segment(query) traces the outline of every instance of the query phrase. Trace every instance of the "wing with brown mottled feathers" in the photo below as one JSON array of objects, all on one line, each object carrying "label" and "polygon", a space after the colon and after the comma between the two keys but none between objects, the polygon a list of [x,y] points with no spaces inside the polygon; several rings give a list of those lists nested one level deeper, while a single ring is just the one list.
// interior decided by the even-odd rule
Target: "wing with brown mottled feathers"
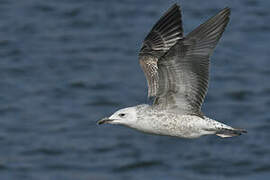
[{"label": "wing with brown mottled feathers", "polygon": [[155,96],[157,92],[158,86],[158,80],[157,63],[160,57],[164,55],[178,40],[182,38],[183,34],[181,15],[180,7],[178,5],[174,4],[159,20],[154,26],[150,32],[145,39],[139,54],[139,61],[147,80],[148,86],[148,97]]},{"label": "wing with brown mottled feathers", "polygon": [[208,87],[209,65],[209,60],[212,53],[224,31],[226,26],[229,21],[230,9],[226,7],[225,9],[201,25],[190,33],[183,39],[178,41],[158,62],[158,73],[159,77],[158,86],[158,90],[154,105],[167,109],[174,110],[180,113],[189,114],[193,114],[201,116],[201,106],[205,97]]}]

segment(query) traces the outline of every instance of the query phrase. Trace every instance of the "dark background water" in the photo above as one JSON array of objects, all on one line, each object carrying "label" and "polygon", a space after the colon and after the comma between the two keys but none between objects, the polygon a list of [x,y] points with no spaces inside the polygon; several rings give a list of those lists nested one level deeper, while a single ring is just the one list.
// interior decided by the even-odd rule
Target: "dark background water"
[{"label": "dark background water", "polygon": [[211,81],[207,97],[203,109],[206,115],[236,127],[247,128],[247,135],[229,139],[223,139],[213,136],[208,136],[193,140],[147,135],[121,126],[97,126],[96,121],[120,108],[147,102],[146,81],[137,61],[137,54],[144,38],[156,21],[175,1],[117,0],[113,1],[97,0],[64,0],[60,1],[50,0],[0,0],[0,175],[0,180],[60,180],[85,180],[154,179],[158,180],[191,179],[214,180],[233,179],[237,180],[266,179],[270,178],[270,136],[269,131],[270,85],[269,81],[270,71],[270,34],[270,0],[249,0],[227,1],[206,0],[181,1],[185,34],[227,6],[232,9],[231,20],[212,58],[211,65]]}]

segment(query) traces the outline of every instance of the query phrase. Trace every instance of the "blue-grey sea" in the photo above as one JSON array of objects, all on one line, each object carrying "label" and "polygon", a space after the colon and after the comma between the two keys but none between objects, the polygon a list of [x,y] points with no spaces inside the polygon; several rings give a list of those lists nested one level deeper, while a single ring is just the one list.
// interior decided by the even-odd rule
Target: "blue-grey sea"
[{"label": "blue-grey sea", "polygon": [[[156,180],[247,180],[259,179],[266,180],[270,178],[270,12],[270,0],[203,0],[183,0],[179,1],[167,0],[14,0],[0,0],[0,180],[137,180],[141,179]],[[142,103],[148,103],[146,81],[138,62],[138,53],[144,38],[161,15],[176,1],[182,6],[184,33],[186,34],[225,7],[231,7],[231,20],[211,59],[210,83],[207,97],[202,109],[207,116],[233,126],[247,129],[249,133],[238,137],[224,139],[214,136],[205,136],[198,139],[184,139],[169,137],[148,135],[124,127],[111,125],[97,126],[96,121],[111,114],[117,109]]]}]

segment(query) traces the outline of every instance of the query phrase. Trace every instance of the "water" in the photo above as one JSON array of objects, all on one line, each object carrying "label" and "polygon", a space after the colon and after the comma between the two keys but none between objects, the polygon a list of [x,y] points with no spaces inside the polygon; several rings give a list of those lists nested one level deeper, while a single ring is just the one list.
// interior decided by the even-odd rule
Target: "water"
[{"label": "water", "polygon": [[143,39],[157,20],[175,1],[117,0],[113,1],[91,0],[67,0],[57,1],[29,0],[25,1],[9,0],[0,0],[0,87],[0,179],[26,180],[56,180],[60,179],[71,180],[86,180],[153,179],[158,180],[169,179],[236,180],[266,179],[270,178],[269,109],[270,105],[269,62],[270,1],[264,0],[214,1],[181,1],[185,34],[226,6],[231,7],[232,11],[231,20],[212,58],[211,67],[211,83],[203,109],[206,115],[236,127],[247,128],[248,134],[236,138],[226,139],[210,136],[192,140],[147,135],[119,126],[96,126],[96,121],[120,108],[147,102],[146,82],[137,60],[137,55]]}]

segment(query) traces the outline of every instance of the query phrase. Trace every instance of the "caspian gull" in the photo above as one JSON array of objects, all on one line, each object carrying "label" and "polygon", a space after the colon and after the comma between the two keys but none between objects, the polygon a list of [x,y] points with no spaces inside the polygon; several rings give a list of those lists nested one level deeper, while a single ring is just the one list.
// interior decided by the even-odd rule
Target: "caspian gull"
[{"label": "caspian gull", "polygon": [[204,116],[200,109],[203,102],[208,88],[209,70],[209,63],[210,57],[227,25],[229,21],[230,9],[226,8],[211,18],[184,37],[183,32],[180,7],[175,4],[159,19],[145,39],[139,54],[139,61],[147,80],[149,97],[155,97],[154,101],[152,105],[143,104],[118,110],[110,116],[98,121],[98,125],[106,123],[123,125],[146,133],[161,135],[174,136],[184,138],[196,138],[203,135],[214,134],[221,137],[229,137],[241,135],[247,131],[241,129],[237,129]]}]

